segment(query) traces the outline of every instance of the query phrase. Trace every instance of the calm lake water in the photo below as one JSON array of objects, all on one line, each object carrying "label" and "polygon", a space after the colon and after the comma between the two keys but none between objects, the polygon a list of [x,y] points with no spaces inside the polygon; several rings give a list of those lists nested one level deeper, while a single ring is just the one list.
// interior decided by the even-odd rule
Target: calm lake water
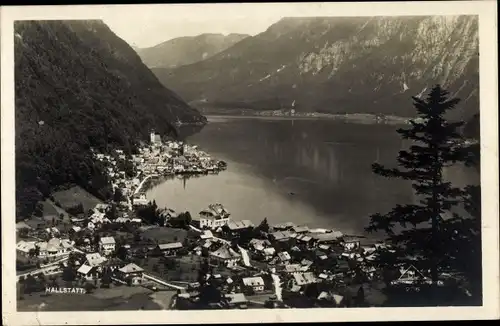
[{"label": "calm lake water", "polygon": [[[185,180],[176,178],[157,185],[148,191],[147,196],[161,207],[168,207],[178,211],[190,211],[194,217],[211,203],[220,202],[229,210],[235,220],[248,219],[257,224],[266,216],[270,224],[290,221],[302,226],[332,228],[348,234],[363,234],[368,223],[370,214],[389,211],[396,203],[409,203],[414,201],[414,194],[409,184],[403,181],[386,179],[371,173],[371,164],[377,161],[383,164],[394,165],[398,151],[405,145],[396,132],[397,126],[381,124],[364,124],[327,120],[298,120],[231,117],[209,117],[209,123],[198,133],[186,138],[189,143],[195,144],[215,157],[228,162],[228,169],[218,175],[209,175]],[[469,168],[456,167],[446,170],[446,176],[461,184],[479,183],[479,175]]]}]

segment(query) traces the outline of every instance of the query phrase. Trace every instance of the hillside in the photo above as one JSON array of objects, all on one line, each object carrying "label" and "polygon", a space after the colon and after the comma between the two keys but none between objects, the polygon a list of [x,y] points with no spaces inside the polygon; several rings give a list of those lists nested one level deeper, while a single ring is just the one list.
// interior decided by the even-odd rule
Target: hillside
[{"label": "hillside", "polygon": [[194,37],[181,37],[172,39],[152,47],[139,49],[136,50],[145,64],[149,67],[171,68],[194,63],[211,57],[216,54],[225,50],[249,36],[242,34],[230,34],[226,36],[222,34],[202,34]]},{"label": "hillside", "polygon": [[17,21],[15,25],[15,76],[16,188],[18,215],[30,214],[36,202],[60,187],[71,184],[78,184],[100,198],[109,197],[109,187],[102,169],[92,161],[90,147],[106,150],[119,147],[129,153],[134,151],[136,143],[142,139],[147,141],[151,127],[165,135],[177,135],[174,125],[177,121],[203,123],[207,120],[174,93],[162,86],[136,53],[126,42],[119,38],[101,21]]},{"label": "hillside", "polygon": [[456,115],[469,117],[478,110],[479,61],[478,56],[478,19],[474,16],[455,17],[371,17],[284,18],[259,35],[247,38],[228,49],[204,61],[174,69],[152,69],[160,81],[180,94],[183,98],[199,107],[267,109],[290,108],[295,100],[295,111],[335,113],[379,113],[413,117],[414,113],[410,96],[423,94],[436,83],[440,83],[453,94],[463,99]]}]

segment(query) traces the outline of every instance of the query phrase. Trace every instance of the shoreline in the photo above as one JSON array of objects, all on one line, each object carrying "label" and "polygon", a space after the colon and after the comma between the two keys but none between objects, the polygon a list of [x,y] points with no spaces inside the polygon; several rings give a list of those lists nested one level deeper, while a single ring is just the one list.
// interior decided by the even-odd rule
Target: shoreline
[{"label": "shoreline", "polygon": [[[312,226],[306,223],[297,223],[289,221],[279,222],[274,222],[268,217],[266,217],[271,227],[287,224],[292,224],[299,227],[306,227],[310,229],[322,229],[326,231],[325,233],[334,232],[341,232],[346,237],[354,237],[362,239],[366,241],[383,241],[386,237],[381,237],[374,234],[370,234],[361,232],[355,233],[357,232],[348,231],[344,232],[344,230],[337,228],[326,227],[322,225],[314,225]],[[142,191],[146,193],[156,186],[166,182],[172,181],[181,176],[186,179],[202,177],[206,175],[200,174],[187,175],[177,174],[179,175],[156,176],[152,178],[149,178],[148,182],[143,185]],[[186,211],[193,215],[193,220],[200,220],[196,212],[194,212]],[[253,221],[256,225],[261,222],[264,218],[265,217],[259,218]],[[230,216],[229,219],[235,221],[240,221],[241,219]],[[169,207],[160,207],[164,209],[172,209]],[[147,197],[151,202],[155,199]],[[191,225],[193,226],[197,228],[197,225]],[[223,206],[225,204],[221,202]],[[180,213],[177,210],[176,213]]]},{"label": "shoreline", "polygon": [[264,114],[260,113],[244,114],[236,112],[202,112],[207,118],[209,124],[210,122],[210,118],[224,118],[247,119],[256,119],[279,120],[328,120],[358,123],[377,124],[398,124],[405,125],[409,123],[408,121],[414,118],[406,117],[385,116],[384,118],[379,118],[375,115],[367,114],[350,114],[346,115],[336,114],[322,114],[318,113],[308,114],[296,114],[292,115],[288,114]]}]

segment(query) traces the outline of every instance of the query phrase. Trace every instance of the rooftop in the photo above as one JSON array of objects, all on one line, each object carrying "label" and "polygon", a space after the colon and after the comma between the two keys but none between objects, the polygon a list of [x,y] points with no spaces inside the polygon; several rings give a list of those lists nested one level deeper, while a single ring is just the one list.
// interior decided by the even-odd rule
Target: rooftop
[{"label": "rooftop", "polygon": [[278,253],[278,257],[282,260],[290,260],[291,258],[290,254],[287,252],[286,251]]},{"label": "rooftop", "polygon": [[226,246],[223,246],[221,247],[215,251],[210,253],[210,255],[220,258],[224,259],[239,258],[241,257],[240,254],[239,254],[233,250],[233,249]]},{"label": "rooftop", "polygon": [[248,277],[242,279],[243,284],[247,286],[259,286],[264,285],[264,281],[262,277]]},{"label": "rooftop", "polygon": [[122,273],[127,273],[140,272],[144,271],[142,268],[133,263],[131,263],[119,269],[119,271],[124,272]]},{"label": "rooftop", "polygon": [[285,271],[289,273],[292,273],[301,271],[302,266],[299,264],[289,264],[285,265]]},{"label": "rooftop", "polygon": [[93,267],[92,267],[88,265],[84,264],[76,271],[79,273],[81,273],[86,275],[87,274],[91,271]]},{"label": "rooftop", "polygon": [[100,253],[92,253],[86,255],[86,259],[89,265],[92,266],[97,266],[105,262],[107,259],[99,254]]},{"label": "rooftop", "polygon": [[310,229],[306,226],[296,226],[292,228],[293,231],[297,233],[306,232],[310,231],[308,230]]},{"label": "rooftop", "polygon": [[316,233],[311,235],[312,238],[317,240],[319,242],[324,242],[333,241],[337,240],[343,236],[343,235],[341,232],[337,231],[332,231],[334,232],[322,233]]},{"label": "rooftop", "polygon": [[115,240],[114,237],[103,237],[100,239],[100,243],[103,244],[115,244]]},{"label": "rooftop", "polygon": [[199,236],[203,239],[213,238],[213,234],[210,230],[206,230]]},{"label": "rooftop", "polygon": [[253,227],[254,225],[251,221],[247,220],[239,221],[234,221],[232,220],[227,223],[228,227],[232,230],[236,230],[248,228]]},{"label": "rooftop", "polygon": [[16,244],[16,249],[25,252],[29,252],[29,250],[34,249],[35,249],[35,245],[36,243],[35,241],[31,241],[27,242],[22,240]]},{"label": "rooftop", "polygon": [[292,233],[291,233],[287,231],[278,231],[271,233],[271,236],[276,240],[284,240],[289,238],[292,237]]},{"label": "rooftop", "polygon": [[316,279],[313,273],[311,272],[308,272],[304,273],[297,273],[293,274],[293,277],[297,285],[301,286],[302,285],[311,284],[316,282]]},{"label": "rooftop", "polygon": [[286,229],[295,227],[297,226],[293,223],[291,222],[287,222],[285,223],[278,224],[274,226],[273,227],[273,228],[278,229]]},{"label": "rooftop", "polygon": [[174,243],[159,244],[158,246],[161,251],[162,250],[175,249],[182,248],[183,246],[181,242],[176,242]]},{"label": "rooftop", "polygon": [[243,293],[231,293],[224,296],[228,299],[229,299],[229,302],[233,304],[244,303],[249,302]]}]

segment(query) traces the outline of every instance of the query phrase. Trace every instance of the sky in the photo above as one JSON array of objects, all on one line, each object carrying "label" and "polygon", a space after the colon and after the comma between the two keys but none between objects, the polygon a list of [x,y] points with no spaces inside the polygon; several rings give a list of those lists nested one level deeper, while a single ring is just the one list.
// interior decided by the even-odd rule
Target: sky
[{"label": "sky", "polygon": [[118,6],[112,8],[103,6],[100,11],[100,16],[109,27],[120,37],[131,45],[139,47],[146,47],[153,46],[173,38],[184,36],[193,36],[205,33],[220,33],[224,34],[237,33],[255,35],[264,31],[271,25],[284,17],[297,16],[321,16],[321,5],[316,6],[309,4],[306,11],[298,10],[297,4],[292,5],[284,3],[246,4],[173,4],[139,5],[129,8]]}]

